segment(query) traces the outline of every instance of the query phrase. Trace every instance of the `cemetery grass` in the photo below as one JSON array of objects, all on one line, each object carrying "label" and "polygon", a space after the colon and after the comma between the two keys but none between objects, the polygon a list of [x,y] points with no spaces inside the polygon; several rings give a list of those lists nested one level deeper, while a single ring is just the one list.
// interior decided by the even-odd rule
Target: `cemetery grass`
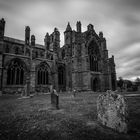
[{"label": "cemetery grass", "polygon": [[130,117],[129,116],[130,124],[130,131],[126,134],[120,134],[99,124],[97,118],[96,101],[98,94],[88,93],[78,93],[75,98],[70,94],[61,94],[59,102],[59,110],[55,110],[51,105],[50,95],[37,95],[31,98],[25,99],[18,99],[18,96],[6,95],[0,97],[0,140],[58,140],[136,140],[140,139],[140,97],[134,97],[128,98],[129,111]]}]

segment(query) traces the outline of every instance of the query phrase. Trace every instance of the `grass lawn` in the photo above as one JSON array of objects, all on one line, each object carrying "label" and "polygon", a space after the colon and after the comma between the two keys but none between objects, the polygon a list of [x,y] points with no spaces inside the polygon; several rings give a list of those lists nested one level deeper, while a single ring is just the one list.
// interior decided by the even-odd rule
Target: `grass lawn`
[{"label": "grass lawn", "polygon": [[97,121],[96,101],[98,94],[82,93],[78,93],[74,99],[70,94],[60,94],[59,101],[59,105],[60,109],[56,110],[51,108],[50,95],[37,95],[32,98],[26,99],[18,99],[18,96],[5,95],[0,97],[0,140],[40,140],[44,139],[49,140],[139,140],[140,138],[140,97],[127,97],[128,101],[130,118],[129,116],[130,124],[130,132],[127,134],[120,134],[99,124]]}]

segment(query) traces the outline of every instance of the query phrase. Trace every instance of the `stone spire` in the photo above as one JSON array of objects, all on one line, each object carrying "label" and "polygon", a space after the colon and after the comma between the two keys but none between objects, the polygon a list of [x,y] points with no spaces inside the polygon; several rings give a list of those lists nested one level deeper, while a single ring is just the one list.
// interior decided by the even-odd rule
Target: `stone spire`
[{"label": "stone spire", "polygon": [[28,45],[29,45],[30,39],[30,28],[31,27],[27,26],[25,28],[25,44]]},{"label": "stone spire", "polygon": [[35,46],[35,35],[32,35],[31,38],[31,45],[34,46]]},{"label": "stone spire", "polygon": [[93,31],[94,30],[94,26],[91,24],[90,23],[87,27],[88,32],[89,31]]},{"label": "stone spire", "polygon": [[99,33],[99,36],[102,40],[103,36],[103,32],[101,30]]},{"label": "stone spire", "polygon": [[5,26],[5,21],[3,17],[0,21],[0,37],[3,37],[4,36]]},{"label": "stone spire", "polygon": [[49,50],[50,38],[49,33],[47,32],[44,39],[45,46],[47,50]]},{"label": "stone spire", "polygon": [[44,41],[46,45],[47,42],[50,42],[50,37],[48,31],[45,36],[45,37]]},{"label": "stone spire", "polygon": [[81,22],[79,21],[78,20],[76,24],[77,30],[77,32],[81,32]]},{"label": "stone spire", "polygon": [[69,22],[68,23],[68,24],[66,28],[66,31],[72,31],[72,29]]}]

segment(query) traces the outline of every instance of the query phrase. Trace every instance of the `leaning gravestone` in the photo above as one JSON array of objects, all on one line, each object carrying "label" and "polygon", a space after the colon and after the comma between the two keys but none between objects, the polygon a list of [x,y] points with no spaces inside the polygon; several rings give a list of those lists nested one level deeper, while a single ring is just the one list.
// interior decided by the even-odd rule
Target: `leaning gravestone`
[{"label": "leaning gravestone", "polygon": [[23,89],[21,91],[21,97],[17,99],[24,99],[29,98],[31,97],[27,95],[30,95],[26,92],[28,92],[27,84],[25,84]]},{"label": "leaning gravestone", "polygon": [[51,101],[52,107],[57,108],[55,109],[59,109],[59,96],[56,91],[55,88],[52,93],[51,91]]},{"label": "leaning gravestone", "polygon": [[25,96],[27,95],[27,84],[25,84],[23,90],[22,89],[22,94],[20,95]]},{"label": "leaning gravestone", "polygon": [[127,133],[128,129],[128,111],[126,99],[125,100],[124,96],[123,96],[111,91],[107,91],[105,94],[99,95],[98,99],[97,100],[97,107],[98,121],[102,124],[119,132]]},{"label": "leaning gravestone", "polygon": [[50,85],[50,93],[54,92],[53,91],[53,85]]},{"label": "leaning gravestone", "polygon": [[73,97],[77,96],[76,95],[76,90],[74,88],[73,93]]}]

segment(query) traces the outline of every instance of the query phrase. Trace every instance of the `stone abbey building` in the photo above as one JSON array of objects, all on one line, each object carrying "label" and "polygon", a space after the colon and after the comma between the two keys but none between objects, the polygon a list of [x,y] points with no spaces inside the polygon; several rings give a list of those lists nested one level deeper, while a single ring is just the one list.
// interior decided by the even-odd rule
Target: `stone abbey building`
[{"label": "stone abbey building", "polygon": [[108,52],[105,39],[102,32],[99,33],[99,35],[96,33],[92,24],[87,25],[87,31],[82,32],[81,22],[77,22],[76,27],[76,31],[72,29],[69,22],[64,33],[64,46],[60,48],[60,33],[56,27],[52,34],[47,33],[44,39],[44,45],[36,44],[34,35],[30,35],[30,28],[28,25],[25,29],[25,40],[20,40],[5,36],[4,34],[5,28],[5,20],[2,18],[0,21],[0,91],[3,91],[3,93],[7,93],[21,92],[26,85],[29,92],[47,92],[50,88],[51,84],[58,91],[66,91],[74,89],[80,91],[105,91],[109,89],[114,90],[116,89],[116,73],[115,68],[114,57],[108,58]]}]

